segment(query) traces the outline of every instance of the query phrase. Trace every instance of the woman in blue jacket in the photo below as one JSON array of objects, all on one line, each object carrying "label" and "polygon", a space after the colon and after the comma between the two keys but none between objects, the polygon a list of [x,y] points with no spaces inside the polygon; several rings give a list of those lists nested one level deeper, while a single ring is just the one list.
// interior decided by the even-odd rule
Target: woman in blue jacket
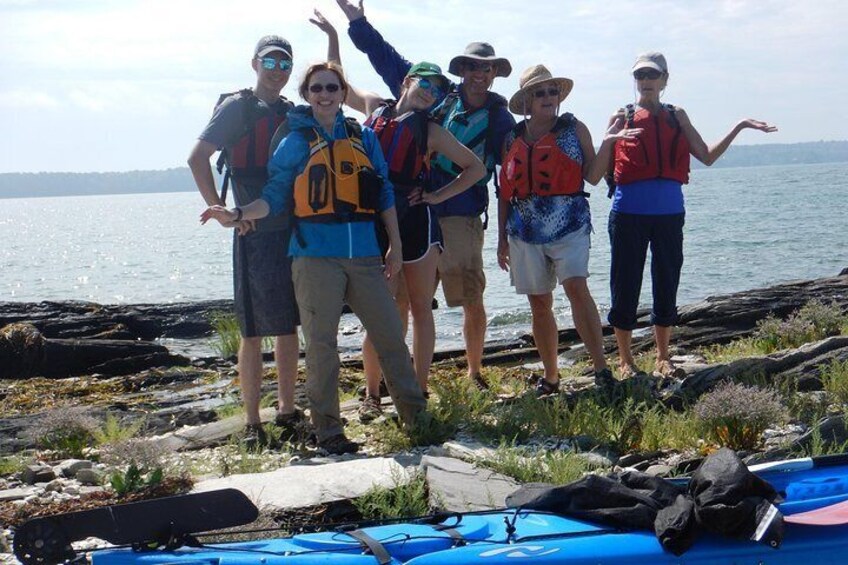
[{"label": "woman in blue jacket", "polygon": [[[386,376],[388,388],[402,421],[410,426],[427,404],[416,379],[397,310],[385,280],[397,276],[403,260],[392,186],[378,141],[370,129],[344,117],[340,109],[349,88],[339,65],[327,62],[310,66],[298,90],[309,105],[296,107],[288,116],[289,133],[281,142],[269,163],[269,179],[260,199],[240,208],[209,207],[200,217],[203,222],[213,218],[223,223],[262,218],[270,214],[285,214],[294,224],[288,253],[293,257],[292,272],[306,344],[307,392],[320,447],[331,453],[354,453],[359,447],[345,437],[339,412],[338,379],[340,365],[337,347],[337,334],[343,303],[347,303],[361,320],[373,342]],[[378,214],[383,222],[389,239],[389,247],[382,261],[373,223]]]}]

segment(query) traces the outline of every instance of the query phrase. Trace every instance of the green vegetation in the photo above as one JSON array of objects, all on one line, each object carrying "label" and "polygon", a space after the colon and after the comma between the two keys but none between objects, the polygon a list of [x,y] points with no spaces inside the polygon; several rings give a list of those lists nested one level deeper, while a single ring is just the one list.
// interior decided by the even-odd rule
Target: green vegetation
[{"label": "green vegetation", "polygon": [[591,464],[589,460],[576,453],[569,451],[532,450],[528,448],[517,447],[513,444],[502,443],[491,458],[479,459],[477,464],[513,478],[522,483],[533,482],[543,482],[557,485],[570,483],[578,479],[586,473],[603,469]]},{"label": "green vegetation", "polygon": [[93,432],[93,437],[98,445],[104,445],[113,444],[126,441],[137,436],[145,423],[140,420],[126,425],[115,415],[109,414],[103,424]]},{"label": "green vegetation", "polygon": [[110,477],[110,484],[118,497],[123,497],[135,492],[158,485],[163,481],[163,471],[160,467],[145,473],[138,467],[134,464],[130,464],[125,472],[116,471]]},{"label": "green vegetation", "polygon": [[752,387],[732,382],[725,382],[702,396],[694,407],[695,416],[703,423],[708,434],[721,445],[737,450],[755,448],[759,442],[763,431],[769,426],[781,423],[787,418],[787,412],[775,391]]},{"label": "green vegetation", "polygon": [[427,514],[430,509],[426,479],[423,474],[417,473],[405,481],[398,473],[393,479],[395,485],[390,488],[374,486],[362,496],[352,501],[355,507],[365,520],[378,519],[422,516]]},{"label": "green vegetation", "polygon": [[[215,338],[212,345],[222,358],[237,356],[241,341],[241,336],[237,319],[232,313],[220,312],[215,312],[210,317],[210,322],[216,334]],[[272,337],[263,338],[262,346],[264,350],[269,350],[273,349],[274,341]]]},{"label": "green vegetation", "polygon": [[84,456],[84,452],[94,441],[95,435],[100,429],[99,422],[86,412],[85,408],[62,406],[46,412],[43,416],[34,422],[28,433],[38,446],[55,452],[60,456],[74,458],[80,458]]},{"label": "green vegetation", "polygon": [[848,360],[842,361],[835,359],[828,364],[820,366],[820,377],[824,390],[838,403],[842,405],[848,404]]},{"label": "green vegetation", "polygon": [[22,471],[27,462],[27,458],[22,455],[11,455],[9,456],[0,457],[0,477],[4,477],[16,474]]},{"label": "green vegetation", "polygon": [[706,348],[702,352],[710,362],[729,362],[740,358],[767,354],[787,348],[796,348],[806,343],[817,341],[829,336],[848,333],[848,315],[844,314],[836,303],[826,304],[816,300],[812,300],[791,314],[783,321],[771,315],[758,322],[757,327],[752,336],[723,345]]}]

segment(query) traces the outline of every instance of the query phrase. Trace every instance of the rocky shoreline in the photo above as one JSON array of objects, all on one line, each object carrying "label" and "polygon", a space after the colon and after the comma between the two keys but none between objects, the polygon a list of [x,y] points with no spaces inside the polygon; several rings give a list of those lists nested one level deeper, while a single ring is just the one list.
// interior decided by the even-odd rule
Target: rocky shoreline
[{"label": "rocky shoreline", "polygon": [[[13,475],[0,476],[0,517],[28,505],[70,505],[92,493],[105,492],[111,467],[92,449],[91,457],[57,460],[38,450],[36,438],[27,433],[57,405],[85,405],[88,414],[100,420],[116,417],[125,426],[144,421],[144,440],[184,467],[202,470],[192,474],[195,492],[234,485],[259,498],[271,517],[307,515],[360,497],[376,484],[388,487],[424,474],[432,506],[454,511],[501,506],[505,497],[520,483],[477,463],[492,456],[494,446],[483,444],[462,430],[444,442],[389,454],[367,447],[361,455],[329,458],[304,446],[269,454],[248,474],[240,474],[239,453],[230,439],[241,431],[241,415],[222,416],[219,409],[238,400],[233,395],[234,359],[176,356],[154,340],[207,338],[211,334],[210,314],[232,307],[228,300],[189,304],[110,306],[79,302],[0,303],[0,457],[29,457],[29,462]],[[784,382],[812,400],[823,394],[821,367],[832,362],[848,363],[848,335],[834,335],[791,349],[709,364],[699,351],[751,337],[768,314],[783,319],[812,301],[827,304],[848,315],[848,268],[836,277],[794,282],[706,299],[681,308],[681,323],[671,344],[688,376],[674,383],[647,379],[645,385],[662,403],[673,409],[698,398],[719,383],[754,375],[766,382]],[[600,446],[579,437],[532,437],[525,446],[542,452],[577,451],[590,468],[630,467],[661,476],[690,472],[703,456],[696,451],[629,452]],[[829,413],[812,425],[791,422],[763,433],[758,451],[744,454],[752,461],[772,460],[823,446],[845,446],[848,436],[843,413]],[[538,358],[530,335],[516,341],[487,345],[486,367],[502,366],[504,375],[524,373]],[[579,363],[586,357],[573,329],[560,332],[561,359]],[[434,370],[449,375],[459,373],[463,351],[447,351],[438,353]],[[592,390],[591,378],[576,375],[568,379],[564,398],[578,399]],[[353,398],[361,381],[358,360],[346,362],[342,388]],[[357,421],[355,397],[344,404],[344,415],[351,422]],[[650,350],[650,335],[635,335],[636,351]],[[2,545],[10,543],[0,535],[0,562],[15,562]],[[519,398],[507,390],[496,402],[505,406]],[[615,356],[614,342],[607,327],[605,346],[609,355]],[[221,473],[220,463],[232,457],[230,472]],[[273,420],[273,408],[264,409],[263,420]],[[304,404],[301,373],[298,402]],[[274,383],[267,381],[264,390],[271,391]],[[647,312],[639,320],[648,326]]]}]

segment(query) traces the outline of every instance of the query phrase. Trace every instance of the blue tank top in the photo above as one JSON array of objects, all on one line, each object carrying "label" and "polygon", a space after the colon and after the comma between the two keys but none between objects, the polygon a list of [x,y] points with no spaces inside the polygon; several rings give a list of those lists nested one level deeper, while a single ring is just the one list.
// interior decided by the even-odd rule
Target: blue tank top
[{"label": "blue tank top", "polygon": [[655,178],[616,186],[612,207],[613,212],[643,215],[663,215],[680,214],[685,212],[683,191],[681,183],[677,181],[666,179]]}]

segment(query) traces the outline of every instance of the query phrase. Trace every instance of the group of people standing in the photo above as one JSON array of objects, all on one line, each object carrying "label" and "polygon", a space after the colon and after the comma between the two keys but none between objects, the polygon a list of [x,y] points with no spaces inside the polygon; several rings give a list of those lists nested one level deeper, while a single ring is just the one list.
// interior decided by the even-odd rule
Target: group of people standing
[{"label": "group of people standing", "polygon": [[[552,308],[554,290],[561,284],[571,305],[573,320],[591,358],[597,386],[611,387],[616,381],[605,359],[599,312],[586,284],[592,224],[585,186],[607,177],[614,200],[610,217],[612,307],[609,314],[619,349],[619,372],[622,379],[638,373],[630,348],[647,251],[650,246],[653,293],[652,320],[657,347],[656,372],[662,376],[678,376],[669,356],[670,328],[677,322],[676,297],[682,263],[683,194],[691,155],[709,166],[724,152],[742,128],[775,131],[773,126],[754,120],[740,120],[720,142],[708,147],[682,110],[659,101],[669,77],[667,62],[659,52],[640,55],[632,69],[639,99],[613,114],[597,154],[587,126],[560,108],[573,86],[571,79],[553,76],[542,64],[525,69],[510,100],[490,91],[495,78],[510,76],[512,67],[489,43],[473,42],[449,63],[448,70],[460,83],[451,82],[437,65],[426,61],[413,64],[401,56],[365,18],[362,2],[336,1],[349,20],[349,37],[387,84],[391,99],[349,85],[342,68],[337,31],[318,11],[311,21],[328,36],[328,61],[309,66],[297,90],[307,105],[296,106],[279,95],[293,72],[291,44],[279,36],[263,36],[254,51],[255,88],[223,96],[188,161],[207,207],[200,217],[236,229],[233,251],[235,307],[243,339],[239,353],[239,375],[247,416],[246,439],[258,446],[266,442],[259,418],[262,336],[275,336],[279,400],[276,421],[287,441],[304,415],[294,407],[298,324],[303,327],[310,412],[319,446],[330,453],[351,453],[359,447],[345,436],[339,411],[337,330],[344,303],[359,317],[367,333],[363,353],[367,385],[359,416],[364,422],[379,416],[381,374],[404,425],[415,426],[425,421],[428,376],[436,341],[431,302],[440,281],[449,307],[462,307],[468,378],[481,390],[490,386],[481,374],[486,325],[482,250],[489,209],[489,181],[494,181],[497,203],[498,265],[508,272],[517,293],[527,295],[532,313],[533,333],[545,370],[534,385],[541,396],[559,391],[557,360],[558,333]],[[237,205],[229,209],[216,189],[209,157],[221,149]],[[363,125],[341,113],[343,104],[367,116]],[[403,338],[412,313],[412,358]]]}]

